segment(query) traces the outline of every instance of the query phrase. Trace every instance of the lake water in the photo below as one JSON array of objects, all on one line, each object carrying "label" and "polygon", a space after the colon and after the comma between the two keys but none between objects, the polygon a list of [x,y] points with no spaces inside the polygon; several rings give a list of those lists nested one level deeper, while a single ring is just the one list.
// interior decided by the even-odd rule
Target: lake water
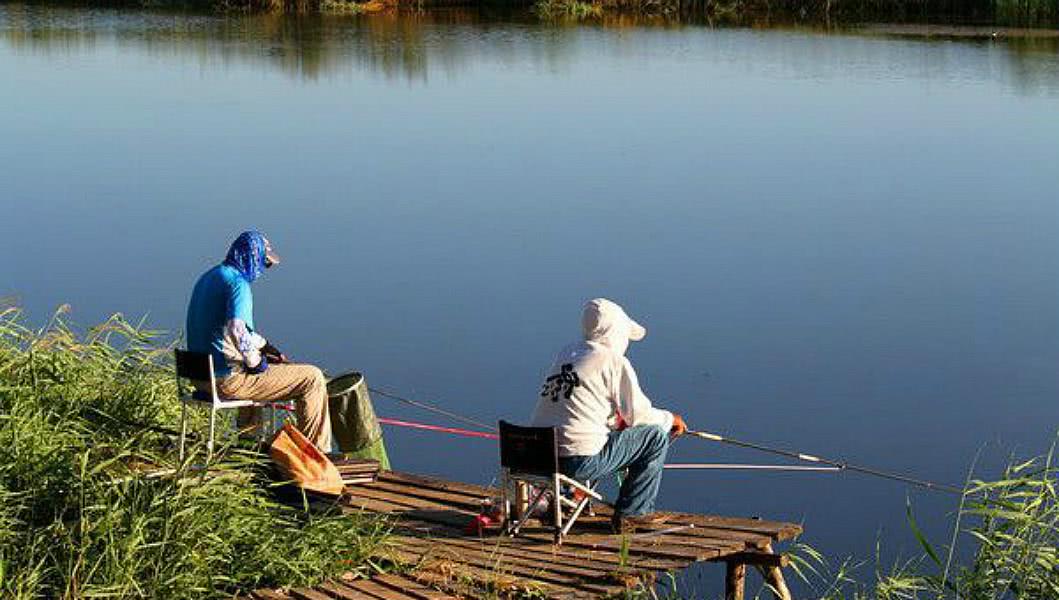
[{"label": "lake water", "polygon": [[[630,352],[648,395],[700,428],[960,484],[980,447],[982,475],[994,474],[1011,451],[1023,457],[1047,450],[1059,421],[1059,48],[1053,40],[925,40],[790,29],[716,29],[697,25],[553,26],[528,18],[457,12],[361,18],[232,17],[31,7],[0,4],[0,295],[15,294],[38,323],[63,302],[84,325],[119,311],[165,329],[181,329],[189,290],[198,274],[219,260],[237,231],[253,226],[265,230],[286,261],[255,285],[258,326],[294,357],[319,363],[332,372],[363,369],[369,382],[479,418],[525,420],[553,352],[578,336],[582,301],[604,295],[623,303],[650,331]],[[906,495],[932,534],[943,537],[954,499],[856,475],[669,472],[662,487],[662,507],[804,521],[808,541],[830,556],[872,558],[879,538],[887,558],[917,552],[904,517]],[[496,472],[496,449],[487,441],[387,429],[390,453],[396,467],[487,484]],[[772,458],[689,439],[673,446],[672,461],[773,463]],[[438,422],[437,418],[376,397],[379,414]]]}]

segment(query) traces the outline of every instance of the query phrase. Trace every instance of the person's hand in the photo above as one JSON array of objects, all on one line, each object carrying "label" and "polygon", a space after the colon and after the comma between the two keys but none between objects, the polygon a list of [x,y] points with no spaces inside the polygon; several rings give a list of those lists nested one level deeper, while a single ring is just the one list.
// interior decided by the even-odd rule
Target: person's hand
[{"label": "person's hand", "polygon": [[266,343],[261,349],[261,354],[265,356],[272,364],[277,364],[289,362],[287,356],[280,351],[280,350],[270,343]]},{"label": "person's hand", "polygon": [[687,430],[686,424],[681,416],[677,414],[673,414],[673,423],[670,432],[671,436],[678,437],[684,434]]}]

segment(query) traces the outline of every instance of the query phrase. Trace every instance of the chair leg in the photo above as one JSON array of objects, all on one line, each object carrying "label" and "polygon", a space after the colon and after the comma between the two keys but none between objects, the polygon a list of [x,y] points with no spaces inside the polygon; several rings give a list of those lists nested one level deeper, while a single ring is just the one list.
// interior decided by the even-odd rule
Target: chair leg
[{"label": "chair leg", "polygon": [[207,462],[212,456],[212,452],[214,447],[215,433],[216,408],[211,406],[209,420],[209,434],[207,446]]},{"label": "chair leg", "polygon": [[[596,516],[593,499],[591,497],[587,497],[588,503],[586,508],[587,510],[587,515],[592,517]],[[594,489],[591,480],[586,480],[585,485],[590,488]]]},{"label": "chair leg", "polygon": [[[266,429],[271,426],[272,419],[273,417],[274,405],[269,404],[267,409],[259,409],[256,433],[256,438],[259,445],[263,445],[267,435]],[[268,416],[268,421],[265,421],[266,413]]]},{"label": "chair leg", "polygon": [[506,469],[502,469],[501,476],[501,487],[500,508],[503,526],[503,530],[505,534],[510,534],[512,526],[509,498],[509,488],[510,482],[508,478],[508,473]]},{"label": "chair leg", "polygon": [[185,456],[185,444],[187,429],[187,400],[181,400],[182,407],[181,426],[181,431],[179,445],[179,458],[182,464]]},{"label": "chair leg", "polygon": [[562,542],[563,528],[562,518],[561,485],[558,473],[554,473],[552,482],[553,488],[553,505],[555,524],[555,544],[559,546]]},{"label": "chair leg", "polygon": [[587,507],[591,505],[591,497],[586,496],[580,501],[572,514],[567,518],[567,522],[560,531],[560,538],[568,534],[574,523],[584,510]]},{"label": "chair leg", "polygon": [[512,536],[516,536],[523,525],[536,511],[537,507],[547,490],[547,487],[543,487],[530,501],[529,508],[522,513],[517,519],[514,527],[509,534]]}]

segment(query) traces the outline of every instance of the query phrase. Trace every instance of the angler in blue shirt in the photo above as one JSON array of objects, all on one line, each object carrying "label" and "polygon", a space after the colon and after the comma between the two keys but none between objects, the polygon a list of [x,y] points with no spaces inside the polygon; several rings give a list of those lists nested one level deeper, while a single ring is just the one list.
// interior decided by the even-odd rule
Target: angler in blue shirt
[{"label": "angler in blue shirt", "polygon": [[[256,329],[253,312],[253,296],[251,286],[266,270],[281,262],[267,239],[258,231],[250,230],[242,233],[231,245],[224,261],[203,274],[196,283],[188,306],[186,329],[188,350],[212,354],[218,393],[224,397],[260,401],[281,401],[294,399],[298,427],[306,437],[325,453],[331,450],[332,438],[325,378],[319,368],[311,365],[290,363],[285,355],[263,337]],[[240,428],[258,422],[259,416],[255,409],[240,409]]]}]

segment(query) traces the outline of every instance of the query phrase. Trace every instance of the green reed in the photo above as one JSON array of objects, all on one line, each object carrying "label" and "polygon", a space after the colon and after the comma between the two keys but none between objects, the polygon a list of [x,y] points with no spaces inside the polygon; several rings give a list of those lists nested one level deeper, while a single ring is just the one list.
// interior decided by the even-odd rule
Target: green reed
[{"label": "green reed", "polygon": [[[172,437],[160,431],[178,429],[180,410],[170,360],[171,348],[160,342],[160,334],[116,317],[80,335],[67,324],[62,310],[44,329],[30,329],[16,309],[0,310],[0,598],[84,598],[103,597],[176,598],[227,597],[260,587],[312,584],[345,573],[369,569],[369,557],[385,535],[385,524],[380,521],[289,507],[274,500],[258,456],[227,446],[207,470],[192,467],[205,459],[201,442],[193,442],[186,461],[178,462]],[[199,426],[204,418],[196,412],[194,424]],[[129,427],[136,422],[150,427]]]},{"label": "green reed", "polygon": [[600,16],[604,10],[602,5],[597,2],[587,2],[580,0],[539,0],[532,5],[532,11],[543,19],[562,19],[566,18],[585,19]]},{"label": "green reed", "polygon": [[1010,465],[998,480],[969,480],[956,513],[950,538],[946,545],[937,545],[924,534],[908,506],[908,524],[922,550],[921,556],[886,567],[876,564],[869,581],[861,578],[868,565],[848,560],[829,570],[827,562],[819,552],[805,545],[797,546],[792,554],[794,568],[803,579],[814,587],[814,596],[823,600],[1040,600],[1059,597],[1059,498],[1057,494],[1059,471],[1054,462],[1055,446],[1045,455]]}]

